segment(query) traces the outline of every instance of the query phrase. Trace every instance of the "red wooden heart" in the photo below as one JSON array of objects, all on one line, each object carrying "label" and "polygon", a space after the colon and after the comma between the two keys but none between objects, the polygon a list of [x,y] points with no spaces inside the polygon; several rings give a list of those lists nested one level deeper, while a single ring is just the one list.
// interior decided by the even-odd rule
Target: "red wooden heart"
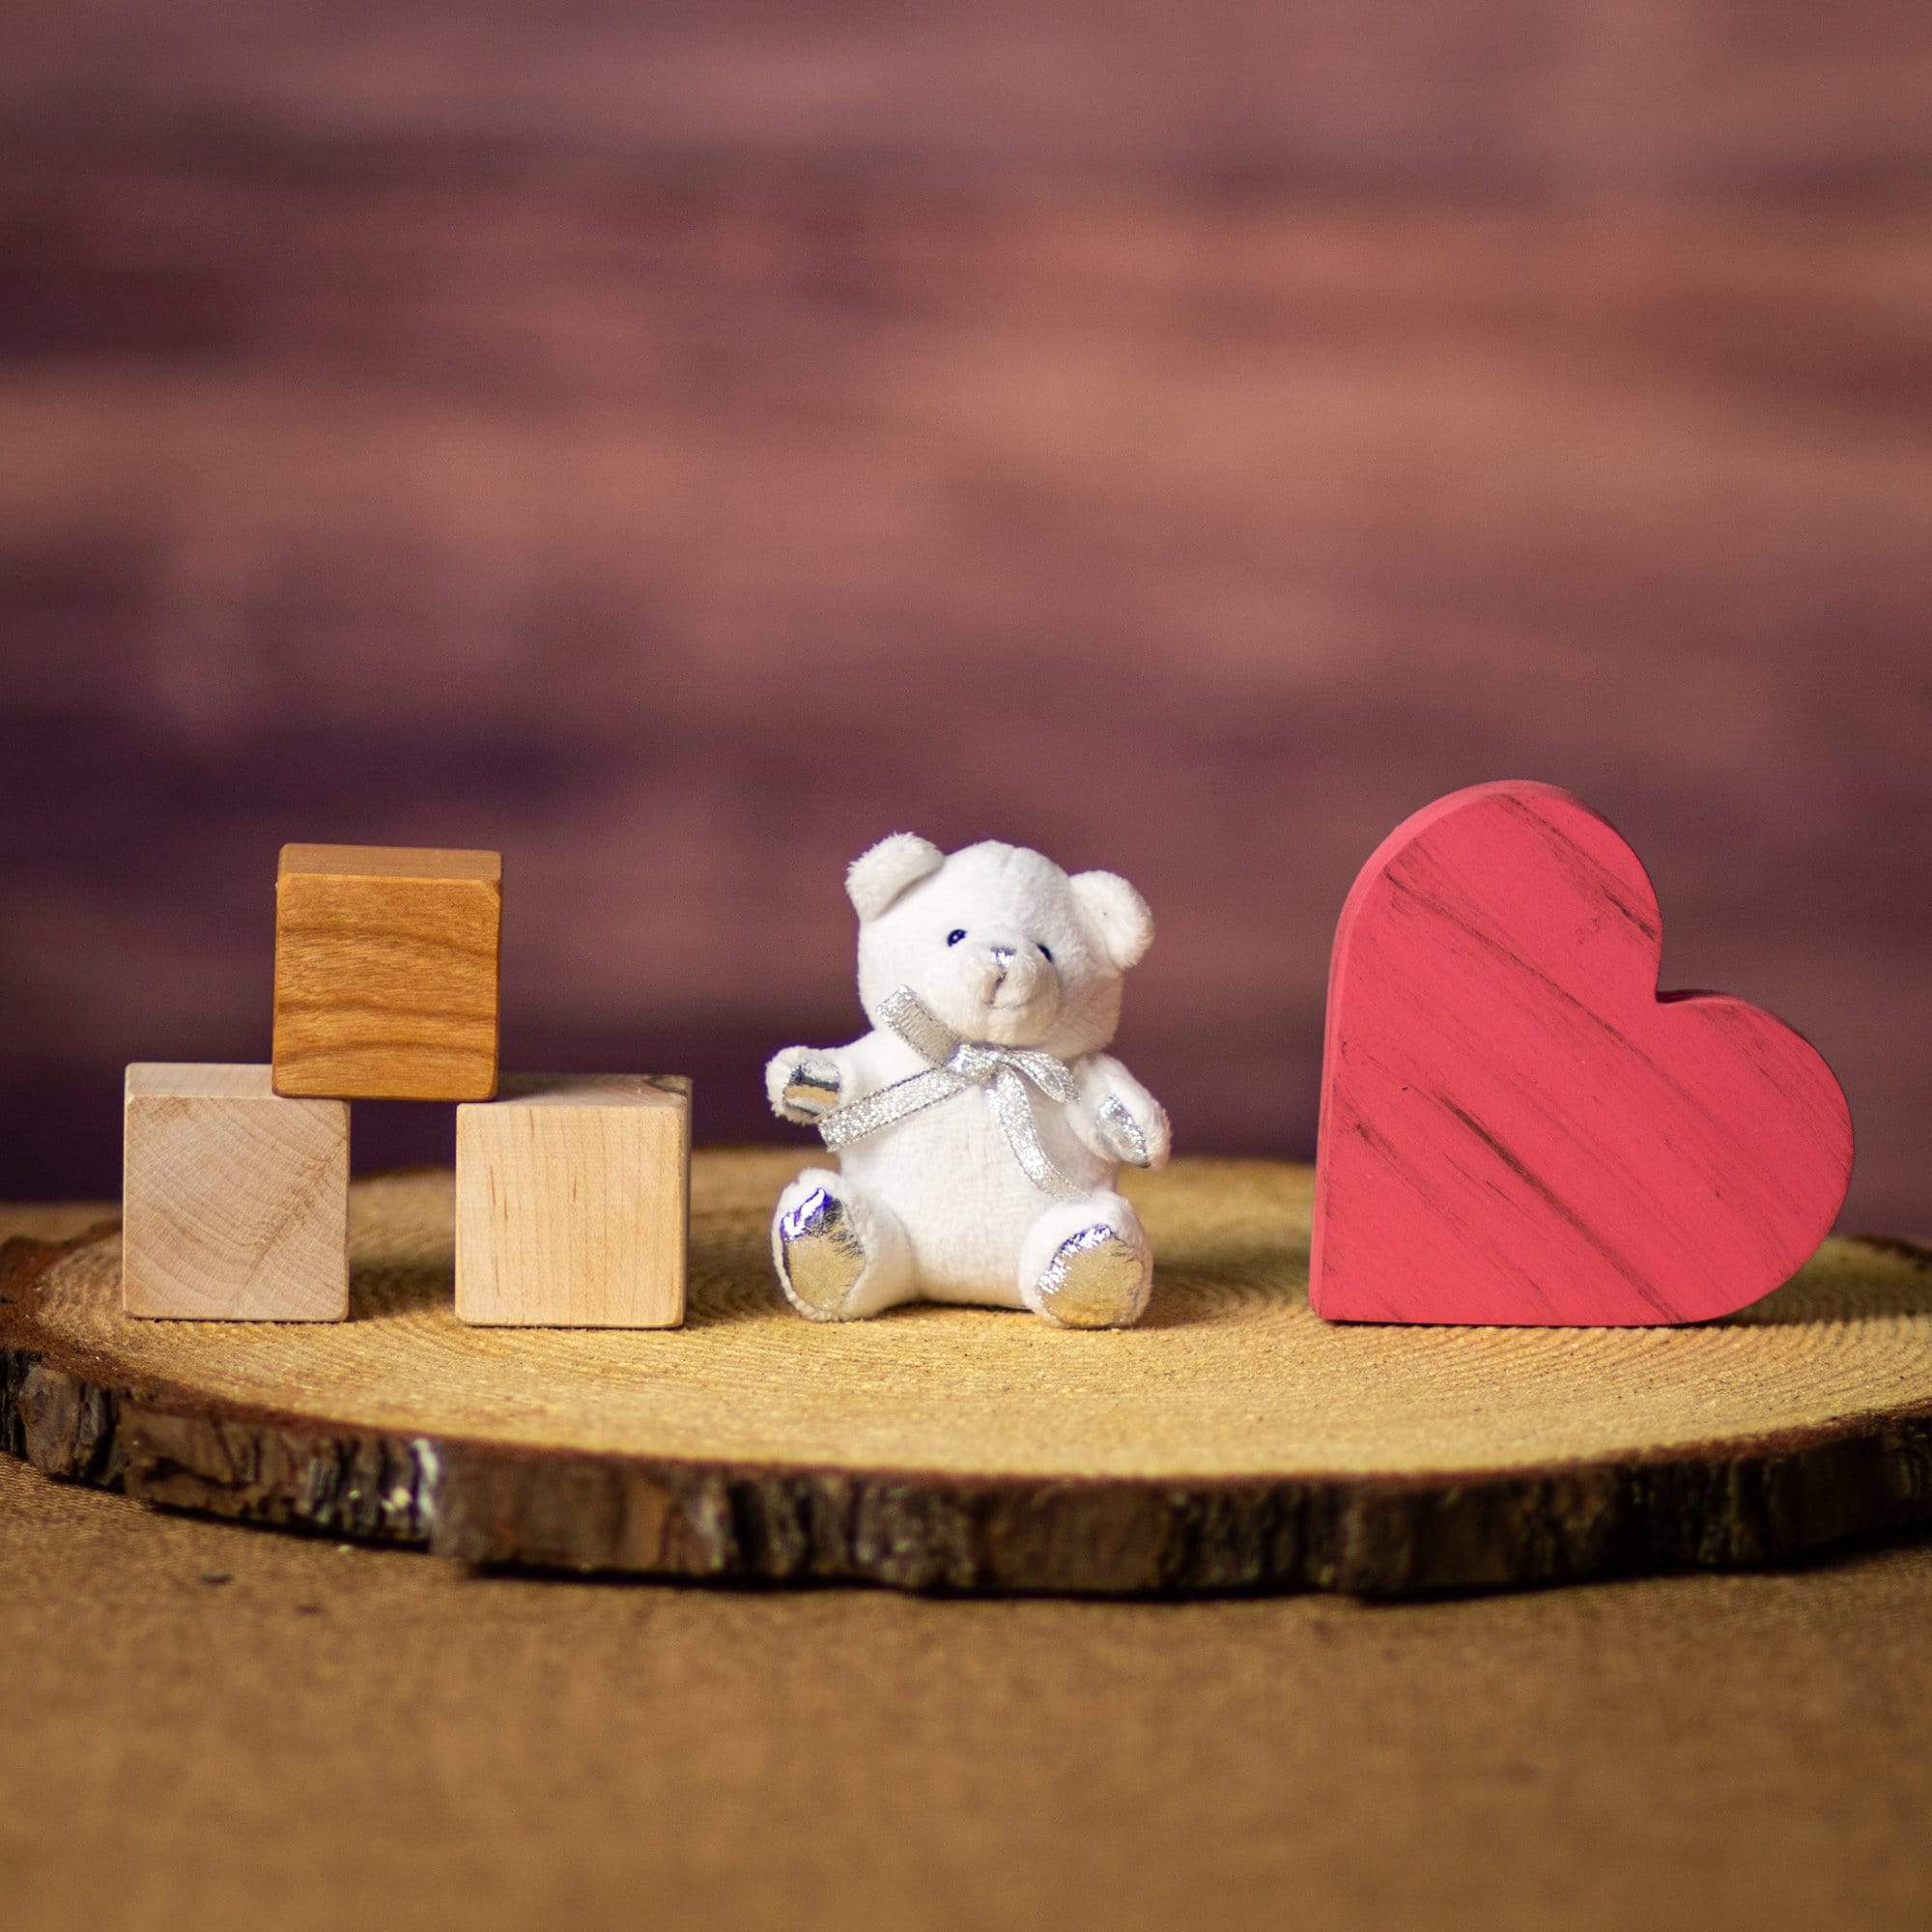
[{"label": "red wooden heart", "polygon": [[1836,1216],[1850,1177],[1853,1133],[1844,1095],[1819,1053],[1762,1009],[1719,994],[1657,994],[1662,926],[1653,889],[1637,857],[1605,821],[1557,787],[1515,781],[1476,786],[1435,802],[1401,825],[1368,860],[1342,911],[1331,961],[1310,1277],[1310,1305],[1328,1320],[1511,1324],[1643,1324],[1701,1321],[1740,1309],[1780,1284],[1810,1255]]}]

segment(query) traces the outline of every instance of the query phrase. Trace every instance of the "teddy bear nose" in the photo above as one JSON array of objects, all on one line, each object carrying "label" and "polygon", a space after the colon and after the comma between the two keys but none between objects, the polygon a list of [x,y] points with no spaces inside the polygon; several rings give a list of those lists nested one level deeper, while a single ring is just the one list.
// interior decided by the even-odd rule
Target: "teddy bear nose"
[{"label": "teddy bear nose", "polygon": [[988,948],[989,955],[996,964],[1003,968],[1009,966],[1016,955],[1016,949],[1007,945],[995,944]]}]

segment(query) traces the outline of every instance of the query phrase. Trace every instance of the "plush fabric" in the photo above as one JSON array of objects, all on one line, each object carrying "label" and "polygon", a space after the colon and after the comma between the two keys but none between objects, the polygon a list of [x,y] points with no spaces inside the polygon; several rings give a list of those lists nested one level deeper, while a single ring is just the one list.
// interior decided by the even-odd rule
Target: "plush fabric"
[{"label": "plush fabric", "polygon": [[[1037,851],[990,841],[947,854],[911,834],[895,834],[865,854],[849,868],[848,893],[859,915],[858,978],[861,1002],[874,1029],[847,1046],[785,1048],[767,1065],[767,1094],[780,1117],[806,1124],[921,1072],[932,1064],[887,1021],[887,1004],[901,987],[959,1040],[1004,1049],[1043,1049],[1072,1073],[1073,1098],[1056,1101],[1032,1083],[1026,1088],[1039,1149],[1073,1189],[1069,1199],[1030,1179],[1002,1122],[995,1087],[974,1086],[843,1146],[838,1171],[813,1167],[784,1193],[774,1225],[775,1260],[793,1305],[815,1319],[854,1319],[916,1298],[1032,1309],[1059,1320],[1040,1281],[1060,1245],[1089,1230],[1111,1230],[1139,1264],[1102,1326],[1132,1321],[1145,1307],[1152,1262],[1137,1216],[1113,1184],[1123,1157],[1158,1167],[1170,1153],[1166,1112],[1106,1049],[1117,1028],[1125,975],[1152,940],[1149,909],[1128,882],[1105,871],[1070,875]],[[818,1189],[837,1200],[841,1239],[855,1239],[865,1256],[863,1276],[836,1302],[792,1292],[784,1244],[827,1208]]]}]

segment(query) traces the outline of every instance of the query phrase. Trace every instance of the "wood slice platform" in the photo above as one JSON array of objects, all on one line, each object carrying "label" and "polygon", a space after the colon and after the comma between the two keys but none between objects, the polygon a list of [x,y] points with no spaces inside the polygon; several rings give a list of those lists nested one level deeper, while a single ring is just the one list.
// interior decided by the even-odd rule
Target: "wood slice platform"
[{"label": "wood slice platform", "polygon": [[1382,1596],[1784,1560],[1844,1538],[1932,1523],[1932,1252],[1903,1241],[1834,1239],[1781,1292],[1727,1321],[1690,1329],[1531,1330],[1326,1326],[1305,1305],[1310,1171],[1268,1163],[1188,1161],[1131,1182],[1160,1258],[1154,1310],[1128,1333],[1061,1333],[1023,1314],[918,1308],[850,1326],[810,1325],[782,1308],[769,1268],[766,1218],[796,1153],[700,1153],[693,1171],[691,1321],[678,1332],[469,1329],[451,1312],[451,1176],[426,1172],[360,1182],[354,1192],[352,1320],[311,1326],[136,1321],[119,1313],[119,1234],[110,1223],[63,1244],[9,1242],[0,1278],[0,1443],[51,1475],[117,1489],[145,1501],[344,1537],[402,1543],[483,1564],[715,1578],[870,1581],[922,1589],[1178,1594],[1321,1587]]}]

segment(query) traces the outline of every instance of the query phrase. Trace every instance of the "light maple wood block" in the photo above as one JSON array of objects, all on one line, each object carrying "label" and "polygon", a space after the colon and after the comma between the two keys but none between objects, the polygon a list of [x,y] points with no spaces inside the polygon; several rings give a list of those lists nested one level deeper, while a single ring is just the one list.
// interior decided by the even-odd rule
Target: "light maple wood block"
[{"label": "light maple wood block", "polygon": [[285,1098],[274,1094],[268,1065],[139,1064],[128,1067],[124,1108],[123,1307],[128,1316],[236,1321],[342,1321],[348,1312],[347,1210],[349,1169],[349,1107],[340,1100]]},{"label": "light maple wood block", "polygon": [[501,863],[497,852],[292,843],[281,852],[277,889],[273,1048],[274,1090],[283,1095],[465,1101],[488,1098],[497,1087]]},{"label": "light maple wood block", "polygon": [[496,1100],[457,1110],[456,1204],[456,1309],[466,1322],[498,1325],[646,1328],[678,1325],[684,1315],[690,1155],[690,1082],[680,1076],[566,1075],[513,1077]]}]

